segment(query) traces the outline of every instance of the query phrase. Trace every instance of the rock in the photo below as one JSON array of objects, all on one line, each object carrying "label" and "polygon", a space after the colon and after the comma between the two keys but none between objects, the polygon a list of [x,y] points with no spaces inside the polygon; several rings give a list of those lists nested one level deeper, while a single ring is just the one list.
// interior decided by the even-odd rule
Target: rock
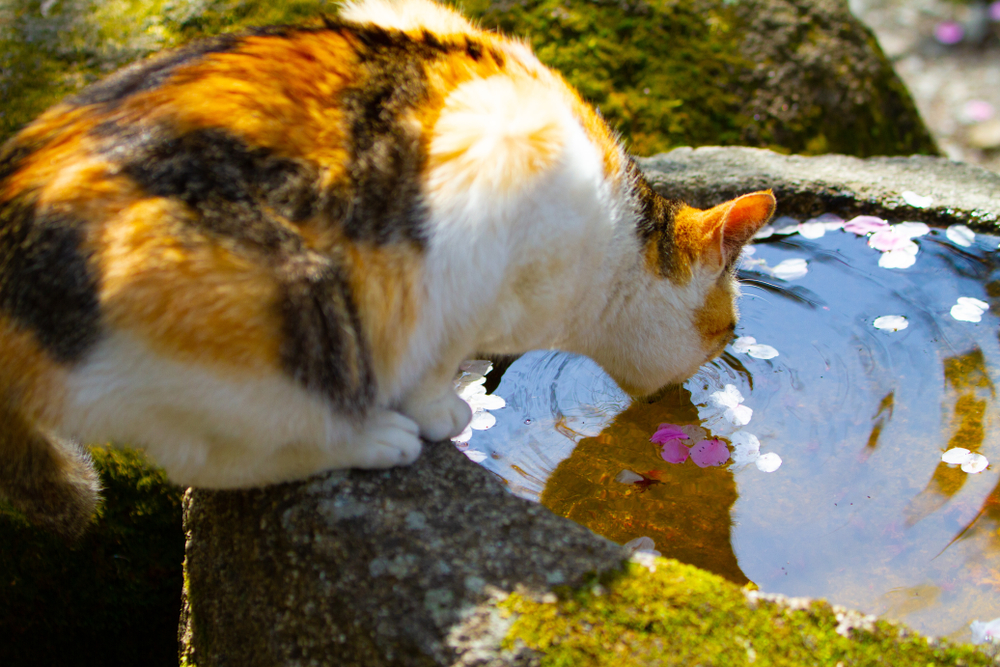
[{"label": "rock", "polygon": [[[840,155],[814,156],[786,156],[762,149],[731,147],[704,147],[696,149],[683,148],[638,161],[654,187],[663,194],[683,199],[696,206],[707,207],[743,193],[772,187],[778,200],[778,215],[809,216],[828,211],[850,216],[863,213],[901,220],[913,220],[941,226],[963,223],[979,231],[997,233],[1000,229],[1000,174],[972,165],[929,156],[857,158]],[[906,192],[933,199],[925,208],[917,208],[903,198]]]},{"label": "rock", "polygon": [[323,665],[335,663],[360,667],[370,665],[521,664],[527,654],[500,646],[513,622],[500,614],[496,605],[514,591],[540,600],[557,585],[579,585],[586,574],[619,569],[626,550],[539,506],[509,495],[493,475],[470,461],[447,442],[428,447],[415,465],[383,472],[338,471],[301,483],[245,492],[190,491],[186,497],[187,548],[186,553],[187,612],[183,635],[185,659],[196,665]]},{"label": "rock", "polygon": [[689,0],[684,2],[524,0],[472,0],[462,4],[487,26],[527,37],[542,60],[563,72],[623,135],[634,154],[647,155],[685,145],[747,145],[805,154],[840,153],[859,156],[882,155],[940,154],[912,100],[868,28],[856,19],[842,0]]}]

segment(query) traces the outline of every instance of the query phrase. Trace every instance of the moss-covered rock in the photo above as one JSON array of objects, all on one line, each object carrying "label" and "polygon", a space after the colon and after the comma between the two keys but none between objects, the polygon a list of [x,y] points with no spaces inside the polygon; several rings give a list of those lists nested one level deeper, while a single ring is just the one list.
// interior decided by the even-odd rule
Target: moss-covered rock
[{"label": "moss-covered rock", "polygon": [[669,559],[648,557],[647,566],[631,563],[624,572],[609,572],[575,589],[563,588],[555,595],[536,597],[515,593],[498,605],[515,619],[504,641],[505,647],[523,646],[540,654],[540,667],[608,667],[648,665],[722,665],[733,667],[753,664],[780,667],[801,667],[813,665],[920,667],[953,665],[968,667],[994,665],[993,659],[969,647],[934,641],[909,632],[902,627],[817,601],[766,596],[740,589],[716,576]]},{"label": "moss-covered rock", "polygon": [[68,545],[52,535],[37,530],[10,509],[0,506],[0,665],[7,667],[34,667],[40,665],[160,666],[177,665],[177,621],[179,613],[184,545],[181,521],[181,490],[171,484],[136,451],[98,447],[91,450],[102,481],[104,501],[92,526],[76,545]]}]

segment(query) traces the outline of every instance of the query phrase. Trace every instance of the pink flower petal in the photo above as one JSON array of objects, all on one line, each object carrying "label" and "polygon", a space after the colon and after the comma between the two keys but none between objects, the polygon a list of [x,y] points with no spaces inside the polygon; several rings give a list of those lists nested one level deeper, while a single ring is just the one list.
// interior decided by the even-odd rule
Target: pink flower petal
[{"label": "pink flower petal", "polygon": [[670,463],[678,464],[686,461],[690,453],[689,448],[684,445],[680,439],[672,439],[663,443],[661,455],[664,460]]},{"label": "pink flower petal", "polygon": [[861,235],[880,230],[888,227],[888,223],[884,220],[875,216],[862,215],[856,217],[845,223],[843,229],[846,231]]},{"label": "pink flower petal", "polygon": [[721,440],[715,439],[703,440],[699,442],[691,448],[690,453],[692,460],[700,467],[719,466],[727,462],[730,457],[730,453],[727,447]]},{"label": "pink flower petal", "polygon": [[910,239],[897,233],[890,227],[876,232],[870,237],[868,243],[870,247],[885,252],[895,250],[899,250],[910,247],[913,243]]},{"label": "pink flower petal", "polygon": [[665,443],[670,440],[677,439],[686,439],[688,436],[681,427],[673,424],[666,423],[662,423],[650,439],[650,442],[659,443]]}]

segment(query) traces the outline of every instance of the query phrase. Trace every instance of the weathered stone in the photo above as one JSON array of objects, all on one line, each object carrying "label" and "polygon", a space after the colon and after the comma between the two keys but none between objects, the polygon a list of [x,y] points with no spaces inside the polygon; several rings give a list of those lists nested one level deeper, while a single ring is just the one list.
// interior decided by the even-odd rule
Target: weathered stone
[{"label": "weathered stone", "polygon": [[539,506],[509,495],[497,479],[446,443],[429,446],[414,466],[382,472],[338,471],[303,482],[244,492],[189,491],[186,500],[187,551],[186,556],[187,610],[183,634],[185,660],[203,667],[214,665],[426,665],[463,664],[502,665],[525,664],[527,653],[500,649],[512,621],[502,616],[495,606],[514,590],[539,598],[558,585],[578,585],[587,573],[618,569],[626,555],[622,548]]},{"label": "weathered stone", "polygon": [[[830,211],[843,215],[870,214],[901,220],[915,220],[941,226],[962,222],[979,231],[996,233],[1000,228],[1000,174],[972,165],[929,156],[858,158],[840,155],[807,156],[786,156],[762,149],[731,147],[704,147],[696,149],[682,148],[638,162],[656,189],[667,196],[680,198],[695,206],[707,207],[743,193],[772,188],[778,200],[778,215],[808,216]],[[926,208],[918,208],[906,202],[903,195],[907,191],[933,199]]]}]

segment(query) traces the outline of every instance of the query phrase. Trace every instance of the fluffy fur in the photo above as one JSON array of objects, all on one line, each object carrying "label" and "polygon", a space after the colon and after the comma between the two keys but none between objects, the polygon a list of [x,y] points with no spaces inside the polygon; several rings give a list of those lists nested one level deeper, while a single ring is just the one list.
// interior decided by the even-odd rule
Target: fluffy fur
[{"label": "fluffy fur", "polygon": [[0,490],[31,517],[70,535],[81,531],[96,503],[97,479],[75,443],[112,440],[144,447],[179,484],[218,488],[246,487],[296,479],[329,468],[377,468],[412,463],[425,440],[442,440],[461,432],[471,414],[451,388],[458,363],[474,353],[511,354],[549,346],[592,356],[629,392],[641,395],[686,378],[725,347],[736,323],[734,261],[741,248],[774,211],[771,193],[753,193],[704,212],[654,193],[599,116],[521,43],[476,29],[457,13],[425,0],[368,0],[316,25],[269,28],[202,41],[132,66],[46,112],[3,147],[0,162]]}]

